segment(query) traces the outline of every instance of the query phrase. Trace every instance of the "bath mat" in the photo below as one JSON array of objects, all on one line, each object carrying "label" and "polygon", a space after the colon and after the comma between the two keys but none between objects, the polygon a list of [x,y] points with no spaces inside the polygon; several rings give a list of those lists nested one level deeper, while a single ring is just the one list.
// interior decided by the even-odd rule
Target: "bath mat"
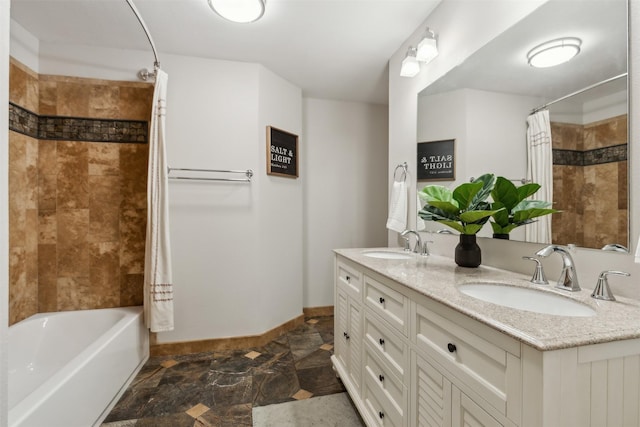
[{"label": "bath mat", "polygon": [[252,408],[253,427],[361,427],[365,426],[346,393],[339,393],[330,395],[315,397],[302,400]]}]

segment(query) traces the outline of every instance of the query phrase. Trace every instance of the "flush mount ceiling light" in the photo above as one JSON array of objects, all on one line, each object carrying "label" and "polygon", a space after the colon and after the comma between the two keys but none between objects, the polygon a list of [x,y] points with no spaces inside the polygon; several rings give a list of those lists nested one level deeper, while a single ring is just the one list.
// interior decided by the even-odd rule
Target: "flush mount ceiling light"
[{"label": "flush mount ceiling light", "polygon": [[529,65],[539,68],[544,68],[558,65],[568,61],[577,55],[580,51],[582,40],[575,37],[567,37],[553,40],[543,43],[530,50],[527,54],[527,58]]},{"label": "flush mount ceiling light", "polygon": [[411,46],[410,46],[405,57],[402,62],[400,73],[400,76],[405,77],[413,77],[419,73],[420,69],[420,64],[416,57],[417,49]]},{"label": "flush mount ceiling light", "polygon": [[262,17],[265,11],[265,6],[266,0],[208,0],[209,6],[220,16],[230,21],[240,23],[248,23],[256,21]]},{"label": "flush mount ceiling light", "polygon": [[417,60],[422,62],[427,63],[434,59],[438,54],[437,42],[436,37],[434,32],[428,28],[427,28],[422,40],[418,43],[416,56]]}]

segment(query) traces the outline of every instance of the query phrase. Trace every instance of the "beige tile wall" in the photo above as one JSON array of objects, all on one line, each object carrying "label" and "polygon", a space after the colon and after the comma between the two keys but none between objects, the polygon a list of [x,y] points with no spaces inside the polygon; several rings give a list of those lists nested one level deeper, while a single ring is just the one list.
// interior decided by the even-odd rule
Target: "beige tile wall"
[{"label": "beige tile wall", "polygon": [[[574,243],[582,247],[599,248],[610,243],[619,243],[624,244],[628,242],[627,161],[622,161],[584,166],[553,165],[554,185],[554,207],[564,212],[553,215],[552,222],[553,242],[557,244]],[[583,151],[613,146],[627,143],[627,116],[620,116],[586,125],[580,125],[552,122],[552,140],[554,149]]]},{"label": "beige tile wall", "polygon": [[[148,144],[39,140],[11,131],[9,146],[10,224],[10,324],[40,312],[138,305],[142,303],[142,292],[146,214],[146,177]],[[54,76],[38,75],[12,59],[10,71],[10,101],[35,113],[46,115],[132,120],[149,120],[153,87],[146,83],[108,81]]]}]

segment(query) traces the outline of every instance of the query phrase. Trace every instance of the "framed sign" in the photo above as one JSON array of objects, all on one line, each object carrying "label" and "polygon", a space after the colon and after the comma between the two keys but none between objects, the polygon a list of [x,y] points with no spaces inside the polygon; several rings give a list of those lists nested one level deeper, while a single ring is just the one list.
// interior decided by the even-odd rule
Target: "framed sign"
[{"label": "framed sign", "polygon": [[417,144],[417,181],[428,180],[455,180],[455,139],[447,140],[425,142],[421,142]]},{"label": "framed sign", "polygon": [[291,178],[298,178],[298,136],[288,132],[275,128],[271,126],[267,126],[267,135],[266,139],[267,149],[267,174]]}]

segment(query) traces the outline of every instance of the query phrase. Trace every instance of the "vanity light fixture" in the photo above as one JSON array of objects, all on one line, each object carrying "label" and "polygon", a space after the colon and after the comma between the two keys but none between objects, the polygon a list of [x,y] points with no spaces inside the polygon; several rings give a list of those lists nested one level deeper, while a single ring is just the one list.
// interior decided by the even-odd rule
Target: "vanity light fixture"
[{"label": "vanity light fixture", "polygon": [[423,37],[417,46],[417,51],[416,56],[417,60],[421,62],[428,63],[434,59],[438,54],[437,42],[436,37],[434,32],[427,27],[427,28]]},{"label": "vanity light fixture", "polygon": [[256,21],[262,17],[265,11],[266,0],[207,0],[212,10],[222,17],[230,21],[240,23],[248,23]]},{"label": "vanity light fixture", "polygon": [[527,60],[530,65],[537,68],[544,68],[558,65],[568,61],[574,57],[580,52],[582,40],[575,37],[566,37],[549,41],[536,46],[527,53]]},{"label": "vanity light fixture", "polygon": [[400,76],[405,77],[413,77],[419,73],[420,69],[420,64],[417,59],[416,56],[417,49],[411,46],[410,46],[405,57],[402,62],[400,73]]}]

